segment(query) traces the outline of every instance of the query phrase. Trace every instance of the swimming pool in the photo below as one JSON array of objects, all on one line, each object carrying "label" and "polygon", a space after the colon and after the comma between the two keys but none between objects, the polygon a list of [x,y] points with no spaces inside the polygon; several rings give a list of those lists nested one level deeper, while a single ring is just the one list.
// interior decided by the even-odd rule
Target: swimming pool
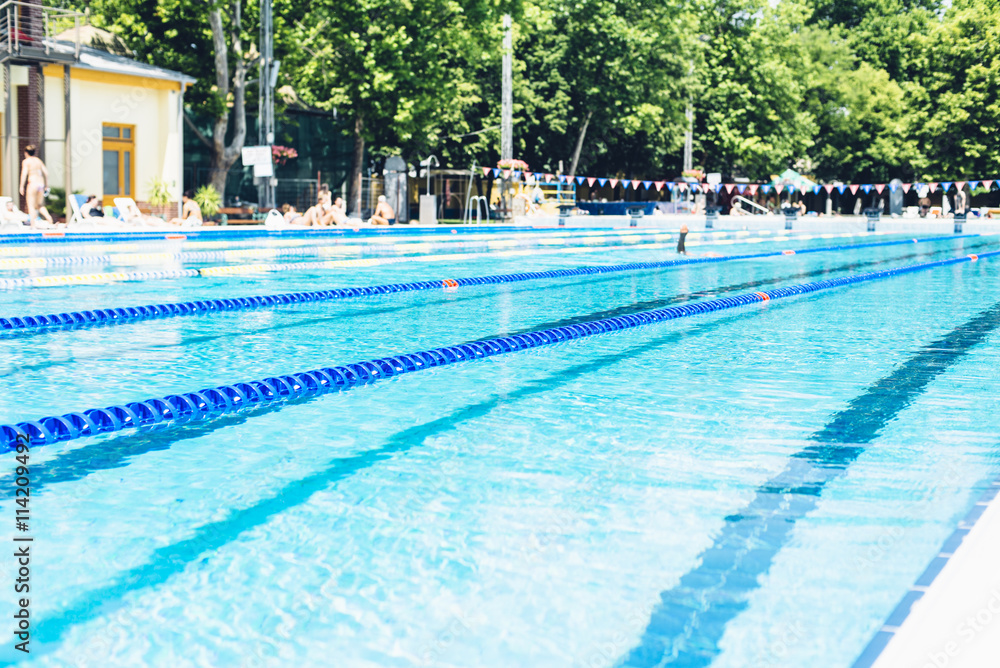
[{"label": "swimming pool", "polygon": [[[125,430],[32,449],[32,659],[43,665],[87,664],[434,666],[850,666],[986,485],[998,476],[998,261],[971,262],[734,308],[421,371],[360,387],[155,430]],[[497,337],[994,250],[995,238],[967,238],[412,292],[8,335],[2,341],[0,424]],[[675,259],[669,244],[654,248],[611,247],[588,253],[532,246],[534,253],[387,264],[4,291],[1,317],[101,308]],[[792,238],[718,238],[691,249],[736,254],[891,240],[885,237]],[[13,453],[7,453],[0,507],[12,519]],[[30,270],[60,276],[66,266]]]}]

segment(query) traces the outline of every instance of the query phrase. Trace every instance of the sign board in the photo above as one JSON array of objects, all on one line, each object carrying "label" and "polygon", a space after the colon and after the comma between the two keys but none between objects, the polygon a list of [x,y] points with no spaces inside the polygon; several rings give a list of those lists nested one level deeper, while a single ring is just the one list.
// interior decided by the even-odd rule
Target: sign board
[{"label": "sign board", "polygon": [[721,183],[721,173],[707,173],[706,176],[706,180],[709,185],[717,185]]},{"label": "sign board", "polygon": [[270,177],[273,176],[273,168],[272,164],[269,160],[268,162],[255,164],[253,166],[253,174],[254,178]]},{"label": "sign board", "polygon": [[244,166],[254,166],[266,164],[270,164],[272,158],[270,146],[246,146],[242,148],[242,159]]}]

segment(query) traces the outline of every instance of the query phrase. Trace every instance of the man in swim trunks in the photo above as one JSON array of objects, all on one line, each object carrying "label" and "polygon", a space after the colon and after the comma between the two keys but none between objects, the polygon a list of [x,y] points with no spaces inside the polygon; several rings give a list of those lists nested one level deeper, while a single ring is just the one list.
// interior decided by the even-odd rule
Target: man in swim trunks
[{"label": "man in swim trunks", "polygon": [[389,205],[385,196],[381,194],[378,198],[378,203],[374,213],[369,222],[372,225],[396,225],[396,215],[394,209]]},{"label": "man in swim trunks", "polygon": [[20,194],[25,197],[27,203],[29,222],[31,226],[35,227],[40,214],[50,225],[54,222],[45,206],[45,193],[48,175],[47,170],[42,160],[35,156],[36,150],[35,145],[29,145],[25,148],[20,181]]},{"label": "man in swim trunks", "polygon": [[175,218],[169,221],[170,224],[179,225],[187,224],[192,225],[199,226],[203,224],[203,215],[199,205],[193,198],[193,193],[190,189],[183,193],[182,198],[183,205],[181,218]]}]

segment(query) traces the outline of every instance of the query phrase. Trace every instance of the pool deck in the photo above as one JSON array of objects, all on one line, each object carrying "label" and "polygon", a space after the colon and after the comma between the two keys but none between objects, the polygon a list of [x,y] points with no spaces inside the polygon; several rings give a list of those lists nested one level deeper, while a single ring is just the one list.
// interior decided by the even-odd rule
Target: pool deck
[{"label": "pool deck", "polygon": [[[942,549],[935,561],[945,565],[927,587],[919,586],[936,567],[932,564],[889,619],[856,667],[892,668],[933,666],[937,668],[981,668],[1000,665],[1000,493],[1000,477],[993,483]],[[957,549],[951,547],[961,536],[968,529]],[[888,643],[879,655],[878,648],[887,637]]]}]

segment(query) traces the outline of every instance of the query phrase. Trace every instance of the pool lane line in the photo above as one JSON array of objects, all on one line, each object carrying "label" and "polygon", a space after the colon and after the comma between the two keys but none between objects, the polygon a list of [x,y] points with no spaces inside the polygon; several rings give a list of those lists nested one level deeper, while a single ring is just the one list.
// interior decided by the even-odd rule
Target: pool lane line
[{"label": "pool lane line", "polygon": [[68,255],[41,257],[0,258],[0,270],[29,269],[88,264],[114,264],[135,265],[174,262],[236,261],[251,258],[275,259],[285,257],[334,257],[343,255],[424,253],[452,248],[470,249],[494,249],[541,245],[583,245],[594,240],[650,238],[661,241],[670,240],[672,232],[647,231],[641,234],[613,233],[574,235],[526,235],[514,237],[506,236],[494,239],[448,239],[446,234],[441,239],[429,240],[400,239],[393,243],[350,243],[331,245],[305,244],[293,247],[263,248],[244,248],[196,251],[118,253],[94,255]]},{"label": "pool lane line", "polygon": [[[673,237],[669,234],[657,234],[644,237],[617,237],[618,243],[603,243],[613,240],[606,237],[585,239],[580,243],[571,244],[537,243],[526,249],[496,247],[489,251],[457,253],[418,254],[389,258],[363,258],[287,263],[227,265],[185,270],[172,270],[148,272],[113,272],[15,278],[0,278],[0,289],[44,287],[167,279],[195,276],[209,277],[254,274],[273,272],[352,267],[366,267],[407,262],[433,262],[474,259],[486,257],[510,257],[556,253],[586,253],[614,248],[634,250],[666,248],[671,245]],[[850,238],[867,235],[849,233],[840,235],[801,236],[787,235],[769,237],[735,237],[719,239],[688,237],[692,245],[723,245],[740,243],[751,244],[769,241],[780,242],[818,238]],[[979,235],[972,234],[947,236],[940,239],[959,238]]]},{"label": "pool lane line", "polygon": [[[231,243],[224,241],[173,241],[109,244],[87,244],[68,249],[57,247],[0,247],[0,268],[21,268],[20,264],[3,260],[40,260],[46,263],[24,265],[34,267],[62,264],[87,263],[86,258],[103,258],[105,262],[114,255],[131,253],[144,254],[163,254],[172,257],[188,251],[233,251],[238,252],[253,251],[300,250],[306,247],[341,248],[348,252],[367,247],[393,249],[397,247],[418,246],[429,243],[490,243],[499,245],[537,239],[583,239],[610,235],[623,237],[646,236],[653,234],[677,234],[677,229],[660,228],[630,229],[620,230],[565,231],[506,234],[465,234],[461,236],[443,233],[418,237],[338,238],[241,241]],[[688,238],[773,238],[777,236],[792,236],[808,238],[807,234],[760,234],[748,230],[708,231],[693,232]],[[885,235],[859,232],[857,236]]]},{"label": "pool lane line", "polygon": [[908,590],[852,665],[852,668],[870,668],[875,665],[881,655],[895,635],[900,630],[912,611],[913,606],[929,591],[934,581],[957,551],[965,538],[982,516],[991,502],[1000,494],[1000,477],[996,477],[978,497],[922,573]]},{"label": "pool lane line", "polygon": [[777,554],[790,539],[795,523],[814,510],[825,486],[845,473],[849,467],[875,440],[886,425],[912,404],[932,381],[962,359],[972,349],[1000,327],[1000,301],[925,346],[889,374],[876,381],[807,439],[815,443],[791,455],[784,470],[756,488],[753,499],[744,507],[726,517],[722,529],[715,531],[713,544],[699,554],[696,567],[686,573],[672,589],[662,592],[639,642],[616,666],[646,668],[671,663],[690,667],[710,665],[723,650],[718,646],[729,622],[746,609]]},{"label": "pool lane line", "polygon": [[976,255],[970,255],[849,276],[676,306],[533,332],[353,363],[203,389],[199,391],[151,398],[129,403],[40,418],[11,425],[0,425],[0,448],[9,450],[15,447],[18,436],[28,436],[35,446],[128,429],[153,427],[211,419],[260,404],[348,389],[419,370],[524,350],[610,332],[797,295],[999,256],[1000,250]]},{"label": "pool lane line", "polygon": [[669,267],[822,252],[849,250],[975,237],[980,235],[960,235],[811,248],[792,251],[769,251],[762,253],[715,257],[684,258],[655,262],[589,266],[567,269],[403,283],[270,295],[190,301],[186,302],[123,307],[0,318],[0,334],[51,331],[130,323],[172,317],[204,314],[217,312],[250,310],[267,307],[405,292],[432,290],[478,285],[495,285],[525,281],[665,268]]}]

